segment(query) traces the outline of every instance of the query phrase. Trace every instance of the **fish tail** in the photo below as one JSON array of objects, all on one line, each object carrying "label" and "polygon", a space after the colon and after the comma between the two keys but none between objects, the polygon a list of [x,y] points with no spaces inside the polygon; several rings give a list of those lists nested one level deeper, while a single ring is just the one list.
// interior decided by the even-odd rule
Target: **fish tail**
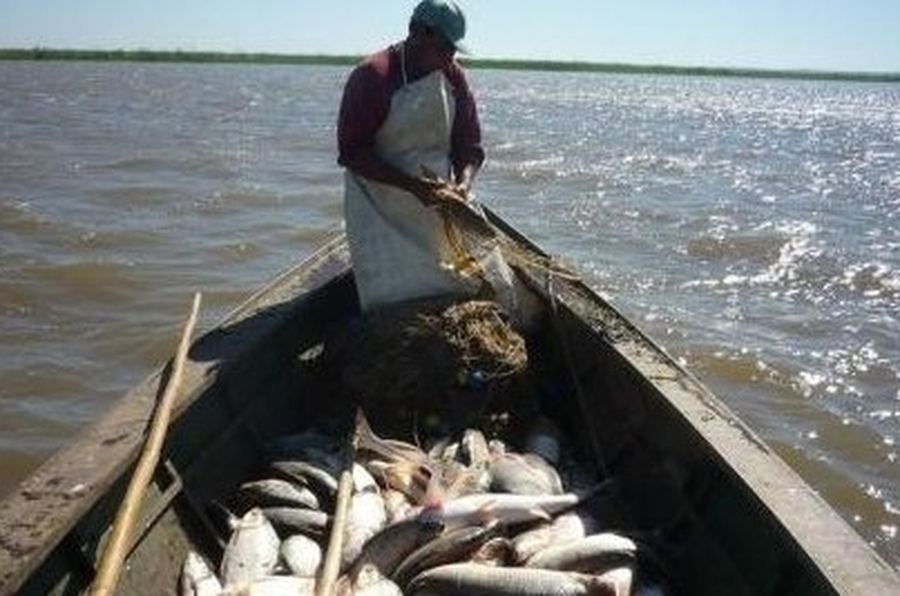
[{"label": "fish tail", "polygon": [[362,451],[370,451],[388,459],[392,460],[396,458],[394,451],[387,446],[381,438],[377,436],[366,419],[362,409],[358,409],[356,417],[355,443],[356,449]]}]

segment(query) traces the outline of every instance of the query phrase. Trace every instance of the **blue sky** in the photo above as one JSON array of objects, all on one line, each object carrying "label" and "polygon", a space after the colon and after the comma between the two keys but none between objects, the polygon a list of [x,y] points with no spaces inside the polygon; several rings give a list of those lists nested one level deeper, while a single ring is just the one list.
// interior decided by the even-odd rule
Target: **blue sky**
[{"label": "blue sky", "polygon": [[[900,72],[900,0],[550,0],[461,0],[470,22],[466,43],[475,57],[568,60],[654,64],[857,71]],[[0,0],[0,47],[31,47],[121,49],[164,49],[333,54],[363,54],[403,37],[414,0],[119,0]]]}]

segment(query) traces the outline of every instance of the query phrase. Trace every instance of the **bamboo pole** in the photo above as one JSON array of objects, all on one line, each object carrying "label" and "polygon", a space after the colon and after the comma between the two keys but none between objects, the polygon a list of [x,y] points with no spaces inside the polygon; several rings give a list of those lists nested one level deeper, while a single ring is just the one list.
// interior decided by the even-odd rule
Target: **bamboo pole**
[{"label": "bamboo pole", "polygon": [[102,554],[96,575],[89,592],[90,596],[108,596],[114,592],[126,556],[132,539],[135,522],[145,493],[157,465],[171,415],[171,411],[179,392],[184,364],[199,311],[201,296],[199,292],[194,295],[192,310],[183,330],[167,385],[153,415],[149,432],[125,496],[114,521],[110,537]]}]

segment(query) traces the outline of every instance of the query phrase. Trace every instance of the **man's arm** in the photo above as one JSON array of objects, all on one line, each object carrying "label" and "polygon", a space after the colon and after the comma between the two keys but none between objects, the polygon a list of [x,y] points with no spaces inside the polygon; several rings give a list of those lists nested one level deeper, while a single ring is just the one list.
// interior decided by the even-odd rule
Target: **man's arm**
[{"label": "man's arm", "polygon": [[401,188],[417,197],[424,205],[430,205],[440,200],[440,191],[446,188],[447,183],[438,179],[421,176],[417,177],[409,175],[379,158],[371,148],[365,148],[353,152],[343,165],[356,174],[367,179]]},{"label": "man's arm", "polygon": [[447,187],[446,183],[427,176],[412,176],[382,160],[375,151],[375,136],[387,116],[390,103],[390,92],[379,78],[385,75],[379,72],[377,67],[369,62],[354,69],[345,86],[338,121],[338,163],[361,177],[400,188],[414,195],[426,205],[432,204],[439,199],[438,193]]},{"label": "man's arm", "polygon": [[454,95],[456,108],[451,140],[451,159],[453,164],[454,180],[459,190],[464,196],[468,194],[474,182],[475,177],[484,161],[485,155],[482,144],[480,121],[474,96],[468,84],[464,71],[458,64],[447,73],[454,90]]}]

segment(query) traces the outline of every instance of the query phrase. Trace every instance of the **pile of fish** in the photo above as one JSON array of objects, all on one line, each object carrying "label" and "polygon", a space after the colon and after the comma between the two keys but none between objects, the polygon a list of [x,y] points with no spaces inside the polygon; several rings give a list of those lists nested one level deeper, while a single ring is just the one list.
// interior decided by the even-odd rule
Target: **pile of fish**
[{"label": "pile of fish", "polygon": [[347,456],[346,439],[313,430],[272,441],[271,460],[261,478],[242,484],[230,505],[216,508],[226,515],[230,534],[217,567],[197,552],[188,552],[181,577],[181,593],[186,596],[242,595],[255,596],[316,594],[329,542],[341,471],[352,468],[353,485],[346,511],[334,595],[444,595],[469,594],[534,595],[540,594],[663,595],[661,587],[641,574],[642,547],[634,539],[601,526],[588,504],[609,489],[609,481],[592,483],[587,472],[565,456],[559,432],[545,420],[538,420],[518,451],[471,428],[458,437],[437,440],[427,451],[408,442],[378,437],[359,414],[352,462]]}]

